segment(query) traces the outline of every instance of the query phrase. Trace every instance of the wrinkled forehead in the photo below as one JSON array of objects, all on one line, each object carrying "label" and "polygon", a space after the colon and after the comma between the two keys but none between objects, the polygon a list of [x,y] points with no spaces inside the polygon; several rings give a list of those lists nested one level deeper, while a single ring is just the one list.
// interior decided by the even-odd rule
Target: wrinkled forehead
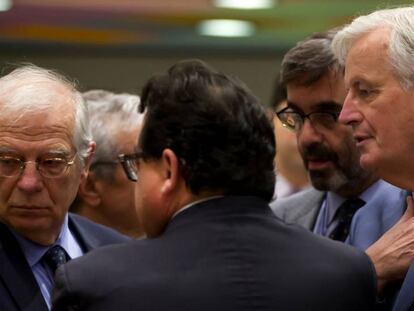
[{"label": "wrinkled forehead", "polygon": [[30,98],[22,96],[25,93],[27,95],[32,92],[19,92],[14,96],[0,97],[0,131],[4,133],[8,133],[12,136],[16,135],[30,137],[35,140],[49,134],[56,134],[72,145],[74,140],[75,118],[75,107],[74,102],[70,95],[71,93],[63,89],[58,89],[45,93],[44,97],[39,94],[35,94]]}]

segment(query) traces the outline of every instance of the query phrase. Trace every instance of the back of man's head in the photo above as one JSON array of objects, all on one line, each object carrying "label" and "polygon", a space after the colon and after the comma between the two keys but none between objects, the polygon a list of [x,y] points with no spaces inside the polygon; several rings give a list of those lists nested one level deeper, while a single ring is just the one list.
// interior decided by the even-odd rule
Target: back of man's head
[{"label": "back of man's head", "polygon": [[164,149],[169,148],[176,154],[180,162],[180,169],[187,186],[194,195],[206,191],[214,191],[230,195],[254,195],[270,200],[273,194],[275,180],[273,162],[275,151],[275,144],[272,124],[265,110],[244,84],[212,69],[202,62],[197,60],[179,62],[171,67],[166,74],[153,76],[143,89],[140,107],[141,112],[146,110],[146,116],[139,143],[144,159],[159,159]]}]

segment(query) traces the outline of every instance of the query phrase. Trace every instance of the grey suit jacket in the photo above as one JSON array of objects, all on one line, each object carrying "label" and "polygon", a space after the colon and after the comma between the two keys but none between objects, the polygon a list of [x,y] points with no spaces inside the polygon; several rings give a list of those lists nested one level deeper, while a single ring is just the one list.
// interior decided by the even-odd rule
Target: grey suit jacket
[{"label": "grey suit jacket", "polygon": [[285,222],[291,224],[296,224],[312,231],[315,225],[317,217],[319,213],[325,193],[312,188],[297,193],[288,197],[279,199],[271,203],[270,206],[275,214]]}]

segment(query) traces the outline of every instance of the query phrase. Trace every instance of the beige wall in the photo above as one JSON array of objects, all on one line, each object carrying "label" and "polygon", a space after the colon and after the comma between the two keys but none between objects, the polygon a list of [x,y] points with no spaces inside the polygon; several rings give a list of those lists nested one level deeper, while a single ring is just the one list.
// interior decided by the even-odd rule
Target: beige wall
[{"label": "beige wall", "polygon": [[78,80],[81,90],[93,88],[104,88],[119,92],[128,92],[139,93],[142,86],[151,75],[156,72],[162,72],[175,62],[179,60],[191,58],[199,58],[207,62],[214,67],[228,74],[235,75],[245,82],[249,87],[264,103],[268,104],[272,86],[280,61],[280,56],[273,57],[268,55],[257,56],[253,55],[231,56],[227,54],[223,56],[215,55],[211,56],[183,53],[173,56],[164,54],[152,56],[111,55],[107,53],[103,56],[96,56],[91,53],[79,56],[72,52],[68,55],[59,56],[58,53],[44,53],[40,51],[23,57],[23,53],[0,54],[1,69],[4,71],[8,64],[24,61],[33,63],[40,66],[56,69],[70,77]]}]

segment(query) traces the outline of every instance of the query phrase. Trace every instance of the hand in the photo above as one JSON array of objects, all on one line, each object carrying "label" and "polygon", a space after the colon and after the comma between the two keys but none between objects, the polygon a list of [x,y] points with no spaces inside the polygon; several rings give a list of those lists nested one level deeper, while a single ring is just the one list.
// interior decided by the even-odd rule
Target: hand
[{"label": "hand", "polygon": [[376,270],[378,283],[378,293],[381,294],[387,285],[393,282],[399,281],[404,279],[410,265],[414,259],[414,203],[413,199],[410,195],[406,200],[407,204],[407,209],[401,219],[377,241],[366,250],[366,252],[373,262]]}]

